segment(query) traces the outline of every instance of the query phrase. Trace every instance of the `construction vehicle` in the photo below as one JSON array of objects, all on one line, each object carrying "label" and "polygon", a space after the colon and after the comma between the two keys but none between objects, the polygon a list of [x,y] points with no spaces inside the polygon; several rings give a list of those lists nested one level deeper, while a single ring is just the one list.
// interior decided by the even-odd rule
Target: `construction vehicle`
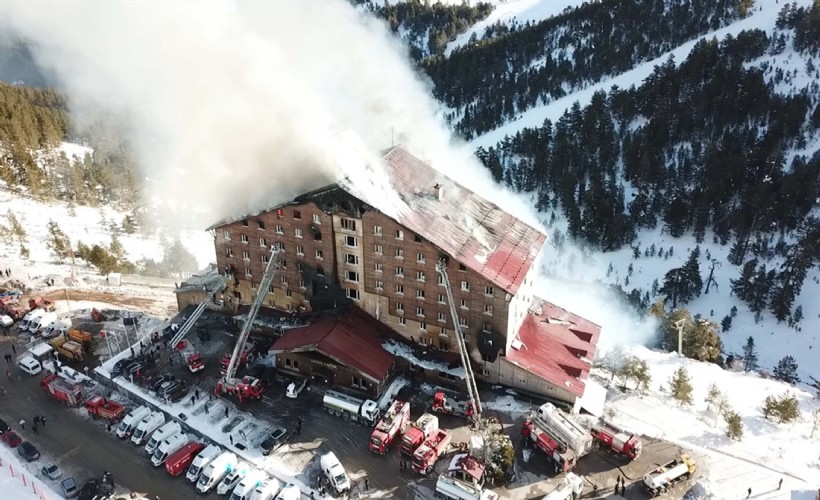
[{"label": "construction vehicle", "polygon": [[437,416],[425,412],[417,421],[411,423],[409,427],[403,436],[400,450],[402,454],[412,456],[416,449],[439,428],[439,420]]},{"label": "construction vehicle", "polygon": [[653,497],[657,496],[665,492],[673,485],[689,478],[696,472],[697,466],[695,462],[689,455],[684,454],[679,458],[671,461],[646,474],[642,482],[644,489]]},{"label": "construction vehicle", "polygon": [[74,384],[54,374],[50,374],[41,380],[40,385],[55,399],[68,406],[79,406],[84,400],[82,386],[79,384]]},{"label": "construction vehicle", "polygon": [[21,304],[17,297],[12,295],[8,295],[0,298],[0,311],[9,316],[15,321],[23,319],[31,310],[25,305]]},{"label": "construction vehicle", "polygon": [[593,425],[589,432],[600,447],[608,449],[620,457],[630,460],[635,460],[640,456],[642,449],[642,443],[639,437],[633,434],[629,434],[605,424]]},{"label": "construction vehicle", "polygon": [[55,310],[55,306],[53,301],[49,299],[43,297],[39,297],[30,298],[28,301],[29,308],[32,310],[40,308],[48,312],[51,312]]},{"label": "construction vehicle", "polygon": [[451,433],[447,430],[439,429],[434,433],[420,446],[414,451],[412,462],[412,470],[418,474],[426,474],[430,472],[440,457],[448,450],[452,437]]},{"label": "construction vehicle", "polygon": [[538,422],[528,418],[523,424],[521,430],[521,435],[526,438],[537,448],[546,453],[551,462],[552,467],[555,472],[566,472],[572,470],[576,464],[577,459],[575,453],[562,445],[551,436]]},{"label": "construction vehicle", "polygon": [[368,399],[364,400],[332,390],[328,390],[323,397],[323,408],[331,414],[342,418],[347,421],[352,421],[370,426],[374,426],[378,422],[380,415],[380,411],[376,402]]},{"label": "construction vehicle", "polygon": [[569,472],[564,478],[560,485],[554,490],[545,496],[542,500],[576,500],[580,499],[583,493],[584,482],[584,478],[571,472]]},{"label": "construction vehicle", "polygon": [[466,481],[461,480],[449,475],[443,474],[438,476],[436,484],[436,492],[438,496],[454,500],[497,500],[499,495],[490,490],[481,487]]},{"label": "construction vehicle", "polygon": [[92,349],[94,344],[94,338],[92,334],[88,332],[78,329],[70,328],[67,332],[68,339],[82,345],[85,350],[88,351]]},{"label": "construction vehicle", "polygon": [[545,403],[539,407],[532,419],[556,441],[564,447],[574,452],[578,460],[590,452],[592,448],[593,439],[589,432],[577,422],[568,414],[559,409],[550,403]]},{"label": "construction vehicle", "polygon": [[99,395],[96,395],[85,401],[84,406],[92,418],[101,418],[113,422],[118,421],[125,415],[125,407],[121,404],[114,401],[111,401]]},{"label": "construction vehicle", "polygon": [[[239,334],[232,354],[216,387],[216,394],[232,394],[239,398],[240,403],[247,398],[259,398],[265,388],[257,378],[247,376],[237,381],[236,375],[240,364],[247,364],[250,358],[253,346],[248,344],[248,341],[254,321],[278,270],[282,263],[277,257],[281,250],[274,249],[268,261],[256,295],[250,308],[245,322]],[[180,333],[190,322],[190,318],[175,338],[174,346],[181,340]]]},{"label": "construction vehicle", "polygon": [[431,406],[432,411],[439,414],[450,415],[469,418],[473,416],[472,404],[468,401],[458,400],[448,396],[444,391],[439,390],[435,394]]},{"label": "construction vehicle", "polygon": [[106,316],[100,311],[93,307],[90,313],[91,317],[94,322],[103,322],[107,320]]},{"label": "construction vehicle", "polygon": [[374,430],[371,435],[369,444],[370,450],[379,454],[385,455],[389,447],[396,438],[400,436],[409,419],[410,411],[410,407],[409,403],[396,400],[391,405]]},{"label": "construction vehicle", "polygon": [[182,340],[177,344],[176,349],[182,358],[191,373],[199,372],[205,368],[204,362],[201,354],[195,349],[193,347],[190,342],[186,340]]},{"label": "construction vehicle", "polygon": [[159,411],[154,411],[138,423],[130,438],[132,443],[139,446],[144,444],[158,428],[165,424],[165,416],[163,412]]},{"label": "construction vehicle", "polygon": [[82,345],[72,340],[68,340],[65,336],[59,336],[49,340],[49,343],[63,358],[69,361],[80,362],[85,360],[86,356],[85,350]]}]

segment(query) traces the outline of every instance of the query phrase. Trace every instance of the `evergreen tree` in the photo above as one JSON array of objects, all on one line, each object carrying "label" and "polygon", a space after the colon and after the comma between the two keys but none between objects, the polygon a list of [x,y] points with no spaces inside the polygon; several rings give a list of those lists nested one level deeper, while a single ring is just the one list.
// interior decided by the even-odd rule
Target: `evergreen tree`
[{"label": "evergreen tree", "polygon": [[164,265],[168,272],[181,275],[197,271],[198,267],[196,259],[182,244],[178,238],[165,248]]},{"label": "evergreen tree", "polygon": [[51,220],[48,223],[48,235],[46,243],[47,247],[57,262],[62,263],[69,255],[71,247],[70,242],[67,236],[55,221]]},{"label": "evergreen tree", "polygon": [[761,264],[758,268],[752,284],[751,295],[747,297],[747,302],[751,310],[756,313],[764,311],[769,302],[769,298],[775,278],[775,270],[767,271],[766,264]]},{"label": "evergreen tree", "polygon": [[757,370],[758,366],[758,356],[755,349],[755,345],[753,337],[749,336],[746,343],[743,348],[743,356],[744,370],[747,372]]},{"label": "evergreen tree", "polygon": [[24,228],[17,218],[15,214],[9,209],[6,214],[9,222],[11,231],[17,238],[19,243],[23,246],[27,241],[27,234]]},{"label": "evergreen tree", "polygon": [[685,274],[688,287],[689,300],[700,296],[703,285],[699,264],[700,248],[696,247],[690,254],[686,262],[683,267]]},{"label": "evergreen tree", "polygon": [[726,332],[730,330],[731,329],[732,321],[732,316],[730,315],[725,315],[721,321],[721,330],[722,332]]},{"label": "evergreen tree", "polygon": [[719,362],[722,352],[722,343],[719,336],[717,323],[707,320],[700,320],[693,323],[693,328],[684,335],[683,342],[683,353],[687,357],[701,361]]},{"label": "evergreen tree", "polygon": [[684,405],[692,405],[692,394],[693,388],[691,384],[687,370],[683,367],[679,367],[670,379],[669,384],[672,397]]},{"label": "evergreen tree", "polygon": [[639,391],[643,391],[647,390],[651,379],[646,361],[640,359],[634,356],[630,356],[625,361],[618,375],[622,377],[624,383],[623,387],[626,388],[627,384],[630,380],[634,380],[636,383],[636,389]]},{"label": "evergreen tree", "polygon": [[773,378],[784,381],[791,384],[795,384],[800,382],[800,379],[797,373],[798,365],[792,356],[784,356],[778,363],[773,372]]},{"label": "evergreen tree", "polygon": [[733,410],[729,410],[724,415],[724,419],[727,425],[727,436],[732,439],[739,441],[741,441],[743,436],[743,429],[742,420],[739,414]]},{"label": "evergreen tree", "polygon": [[744,264],[738,280],[730,280],[732,292],[741,300],[745,302],[751,297],[752,283],[757,265],[757,259],[752,259]]},{"label": "evergreen tree", "polygon": [[795,420],[800,417],[798,400],[795,396],[786,392],[778,396],[766,396],[763,407],[763,414],[768,419],[775,419],[780,423],[787,423]]},{"label": "evergreen tree", "polygon": [[792,316],[792,321],[795,325],[799,325],[801,322],[803,318],[803,314],[802,305],[798,305],[798,306],[795,310]]}]

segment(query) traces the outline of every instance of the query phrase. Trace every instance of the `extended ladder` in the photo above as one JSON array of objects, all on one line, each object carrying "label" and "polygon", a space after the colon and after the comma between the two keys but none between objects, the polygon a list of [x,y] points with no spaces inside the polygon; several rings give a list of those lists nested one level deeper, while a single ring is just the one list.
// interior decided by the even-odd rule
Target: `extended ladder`
[{"label": "extended ladder", "polygon": [[211,302],[216,294],[225,288],[225,283],[221,280],[213,290],[209,292],[207,297],[197,306],[190,317],[185,322],[181,328],[175,334],[170,343],[171,348],[174,349],[178,343],[186,337],[193,328],[196,322],[205,310],[209,302]]}]

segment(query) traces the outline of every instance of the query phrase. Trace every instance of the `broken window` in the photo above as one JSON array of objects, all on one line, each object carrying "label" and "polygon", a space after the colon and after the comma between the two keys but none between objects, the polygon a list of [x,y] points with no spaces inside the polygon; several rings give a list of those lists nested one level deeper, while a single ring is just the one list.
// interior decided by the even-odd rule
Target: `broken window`
[{"label": "broken window", "polygon": [[347,272],[346,270],[346,280],[349,281],[354,282],[358,282],[359,280],[359,273],[357,272],[348,270]]},{"label": "broken window", "polygon": [[322,276],[324,276],[324,270],[322,266],[317,266],[316,271],[317,275]]},{"label": "broken window", "polygon": [[351,219],[343,218],[341,220],[341,228],[346,230],[355,231],[356,231],[356,221]]},{"label": "broken window", "polygon": [[301,214],[300,210],[294,210],[293,213],[293,219],[301,220]]},{"label": "broken window", "polygon": [[317,231],[315,232],[314,233],[314,240],[317,241],[322,241],[322,233]]},{"label": "broken window", "polygon": [[414,237],[414,242],[417,243],[422,243],[423,241],[421,236],[417,234],[415,234]]},{"label": "broken window", "polygon": [[459,263],[459,265],[458,270],[462,272],[466,272],[467,270],[466,266],[463,264]]},{"label": "broken window", "polygon": [[242,219],[242,226],[247,227],[249,226],[249,222],[248,219],[244,219],[243,221]]},{"label": "broken window", "polygon": [[257,228],[263,230],[265,229],[265,224],[263,221],[259,220],[257,220]]},{"label": "broken window", "polygon": [[486,332],[492,332],[492,325],[488,322],[484,322],[482,328],[483,331]]},{"label": "broken window", "polygon": [[346,294],[347,298],[354,300],[359,300],[359,290],[358,290],[354,288],[347,288],[346,290]]}]

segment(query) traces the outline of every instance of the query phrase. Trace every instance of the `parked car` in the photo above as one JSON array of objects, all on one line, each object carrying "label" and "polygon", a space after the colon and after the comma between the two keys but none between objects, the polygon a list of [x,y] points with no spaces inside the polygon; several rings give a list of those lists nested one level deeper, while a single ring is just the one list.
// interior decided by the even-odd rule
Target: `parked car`
[{"label": "parked car", "polygon": [[166,375],[161,375],[151,378],[147,384],[147,388],[156,393],[164,383],[169,382],[175,380],[175,376],[168,374],[164,374]]},{"label": "parked car", "polygon": [[42,372],[42,367],[41,363],[31,356],[26,356],[19,360],[18,365],[19,368],[30,375],[36,375]]},{"label": "parked car", "polygon": [[78,496],[79,492],[75,479],[72,477],[63,480],[60,484],[63,496],[63,497],[68,498],[74,498]]},{"label": "parked car", "polygon": [[10,429],[9,425],[4,421],[1,418],[0,420],[0,435],[1,435],[9,431]]},{"label": "parked car", "polygon": [[293,380],[287,387],[286,390],[286,397],[294,399],[298,397],[305,388],[309,379],[305,378]]},{"label": "parked car", "polygon": [[40,458],[40,453],[38,449],[31,443],[27,441],[23,441],[17,448],[18,454],[27,461],[31,462],[36,460]]},{"label": "parked car", "polygon": [[7,315],[0,315],[0,327],[4,328],[8,328],[12,326],[14,322],[13,318]]},{"label": "parked car", "polygon": [[99,479],[93,478],[87,481],[79,491],[78,500],[94,500],[96,496],[97,492],[99,488]]},{"label": "parked car", "polygon": [[111,371],[112,377],[116,377],[121,375],[126,367],[131,363],[135,361],[131,358],[125,358],[117,361]]},{"label": "parked car", "polygon": [[283,428],[274,427],[267,435],[260,445],[263,455],[268,455],[281,446],[288,440],[288,431]]},{"label": "parked car", "polygon": [[1,441],[11,448],[14,448],[18,446],[22,443],[22,439],[13,431],[8,431],[0,435],[0,441]]},{"label": "parked car", "polygon": [[58,479],[62,476],[62,472],[56,464],[48,464],[41,467],[41,473],[45,476],[52,480]]}]

